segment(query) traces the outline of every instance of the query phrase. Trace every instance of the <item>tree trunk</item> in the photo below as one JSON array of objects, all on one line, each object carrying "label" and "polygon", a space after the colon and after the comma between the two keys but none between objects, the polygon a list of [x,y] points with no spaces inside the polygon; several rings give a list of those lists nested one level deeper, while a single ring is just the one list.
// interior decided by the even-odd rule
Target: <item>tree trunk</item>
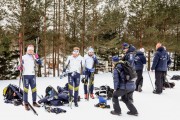
[{"label": "tree trunk", "polygon": [[54,0],[54,9],[53,22],[53,32],[54,30],[53,37],[53,42],[52,40],[53,44],[53,77],[55,77],[55,43],[54,45],[55,37],[55,32],[56,34],[55,27],[55,21],[56,17],[55,19],[56,15],[55,11],[56,5],[56,0]]},{"label": "tree trunk", "polygon": [[61,10],[60,4],[61,6],[60,2],[61,4],[61,0],[59,0],[59,4],[58,11],[59,9],[58,14],[59,12],[58,18],[59,22],[58,20],[58,42],[59,40],[58,49],[58,53],[57,64],[58,64],[57,68],[58,76],[61,74],[59,74],[60,72],[60,67],[59,66],[60,62],[59,58],[60,60],[60,54],[61,40],[61,31],[60,27],[61,21],[61,13],[60,8]]},{"label": "tree trunk", "polygon": [[24,35],[25,31],[24,26],[25,19],[24,18],[24,12],[25,4],[25,0],[21,0],[20,4],[21,6],[21,14],[22,18],[21,23],[22,21],[21,25],[22,24],[21,28],[22,38],[22,46],[23,54],[25,54],[25,46]]},{"label": "tree trunk", "polygon": [[45,0],[45,4],[44,15],[44,77],[46,77],[46,6],[47,8],[46,4],[46,0]]},{"label": "tree trunk", "polygon": [[62,30],[63,38],[63,43],[62,41],[63,47],[63,67],[64,69],[65,59],[66,52],[65,47],[65,28],[66,14],[66,0],[64,0],[64,4],[63,17],[63,30],[62,28],[63,32]]},{"label": "tree trunk", "polygon": [[82,54],[84,57],[84,48],[85,34],[85,16],[86,18],[85,14],[85,10],[86,0],[83,0],[83,25],[82,38]]},{"label": "tree trunk", "polygon": [[92,46],[94,49],[94,38],[95,26],[95,6],[96,8],[95,0],[93,0],[93,24],[92,37]]}]

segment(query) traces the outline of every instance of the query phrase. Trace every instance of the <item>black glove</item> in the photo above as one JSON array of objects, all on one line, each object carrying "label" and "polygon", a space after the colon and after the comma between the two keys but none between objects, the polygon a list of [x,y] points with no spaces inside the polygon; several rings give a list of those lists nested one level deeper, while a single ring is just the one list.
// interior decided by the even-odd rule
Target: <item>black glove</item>
[{"label": "black glove", "polygon": [[66,72],[66,69],[64,67],[63,72]]},{"label": "black glove", "polygon": [[85,78],[82,78],[81,81],[83,83],[85,83]]}]

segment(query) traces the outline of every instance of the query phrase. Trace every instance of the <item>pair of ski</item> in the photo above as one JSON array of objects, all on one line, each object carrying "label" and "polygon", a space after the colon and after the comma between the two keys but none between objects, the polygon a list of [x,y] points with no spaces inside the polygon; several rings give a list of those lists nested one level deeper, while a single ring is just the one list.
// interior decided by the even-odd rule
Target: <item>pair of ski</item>
[{"label": "pair of ski", "polygon": [[89,101],[90,95],[90,90],[93,83],[94,77],[94,72],[92,72],[90,78],[88,85],[87,93],[88,97],[87,95],[87,101]]}]

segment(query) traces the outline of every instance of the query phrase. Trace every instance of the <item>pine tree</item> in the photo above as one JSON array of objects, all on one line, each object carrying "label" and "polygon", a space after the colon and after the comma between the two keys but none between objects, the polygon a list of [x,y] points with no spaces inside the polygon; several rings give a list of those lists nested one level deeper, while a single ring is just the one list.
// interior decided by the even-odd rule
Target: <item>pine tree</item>
[{"label": "pine tree", "polygon": [[17,67],[18,62],[17,59],[19,57],[18,53],[19,54],[17,50],[10,50],[11,41],[8,37],[3,35],[3,36],[2,38],[2,34],[1,36],[2,40],[1,38],[0,42],[1,40],[0,45],[0,79],[5,80],[11,79],[15,79],[18,75],[19,73],[16,67]]}]

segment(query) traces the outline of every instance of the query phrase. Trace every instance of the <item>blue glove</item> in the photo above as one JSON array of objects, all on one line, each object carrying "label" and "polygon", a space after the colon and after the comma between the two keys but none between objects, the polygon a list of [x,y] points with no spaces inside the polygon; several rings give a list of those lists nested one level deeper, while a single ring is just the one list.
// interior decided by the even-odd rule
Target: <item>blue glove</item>
[{"label": "blue glove", "polygon": [[86,71],[84,70],[82,74],[83,75],[85,75]]},{"label": "blue glove", "polygon": [[95,55],[93,55],[92,59],[93,57],[93,60],[96,60],[97,59]]},{"label": "blue glove", "polygon": [[94,68],[88,70],[91,72],[91,73],[96,71],[95,70]]}]

